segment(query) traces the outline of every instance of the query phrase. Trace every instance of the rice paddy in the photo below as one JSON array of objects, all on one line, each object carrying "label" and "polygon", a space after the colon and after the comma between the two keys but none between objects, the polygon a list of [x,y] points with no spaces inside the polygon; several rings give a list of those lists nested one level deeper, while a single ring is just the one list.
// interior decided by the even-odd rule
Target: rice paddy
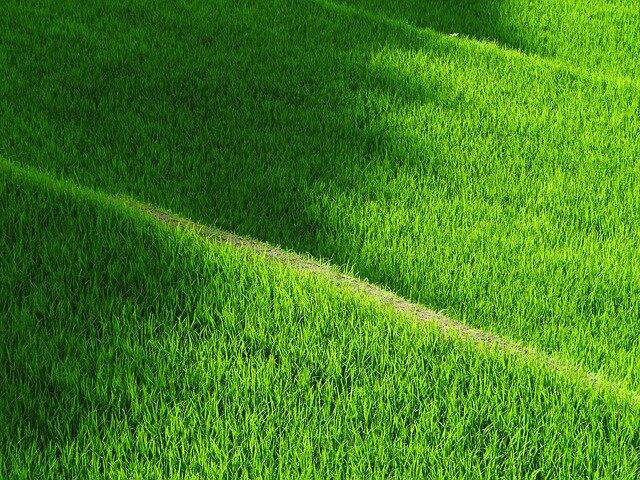
[{"label": "rice paddy", "polygon": [[[0,306],[1,324],[0,478],[637,478],[640,474],[640,417],[632,396],[640,390],[640,208],[640,69],[640,3],[633,1],[494,0],[473,2],[345,0],[201,1],[6,1],[0,21],[0,202]],[[318,258],[465,324],[610,382],[607,389],[533,358],[443,334],[433,324],[415,325],[400,311],[307,272],[274,261],[241,247],[220,244],[152,219],[128,200],[145,202],[207,226],[220,228]]]}]

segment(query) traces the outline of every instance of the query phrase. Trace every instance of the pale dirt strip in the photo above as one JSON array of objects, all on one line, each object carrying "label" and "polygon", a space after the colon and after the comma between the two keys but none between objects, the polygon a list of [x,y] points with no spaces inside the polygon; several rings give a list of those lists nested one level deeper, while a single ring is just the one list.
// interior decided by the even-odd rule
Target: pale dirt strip
[{"label": "pale dirt strip", "polygon": [[334,267],[326,265],[312,259],[252,239],[200,224],[142,203],[127,201],[128,205],[151,216],[164,224],[192,231],[202,238],[219,243],[241,247],[301,271],[319,275],[336,285],[347,287],[351,291],[364,294],[420,322],[426,322],[438,327],[443,334],[457,337],[482,345],[495,348],[539,363],[555,371],[579,382],[585,383],[606,394],[611,394],[640,408],[640,392],[630,389],[620,382],[611,380],[600,374],[590,372],[582,367],[531,348],[514,341],[470,326],[433,311],[421,305],[408,301],[398,295],[366,281],[339,271]]}]

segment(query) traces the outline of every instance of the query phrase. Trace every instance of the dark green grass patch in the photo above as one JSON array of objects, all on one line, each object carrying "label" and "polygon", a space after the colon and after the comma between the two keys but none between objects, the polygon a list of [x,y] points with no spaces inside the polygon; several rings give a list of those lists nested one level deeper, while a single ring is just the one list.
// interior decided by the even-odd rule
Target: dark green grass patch
[{"label": "dark green grass patch", "polygon": [[[368,13],[373,4],[361,2],[359,10],[338,3],[303,1],[220,1],[163,3],[118,1],[64,2],[4,2],[9,13],[0,17],[0,152],[15,160],[108,192],[127,193],[207,223],[351,265],[357,273],[413,299],[480,327],[526,342],[636,386],[640,383],[640,346],[637,333],[640,314],[639,211],[640,91],[636,81],[599,69],[573,68],[472,40],[450,37]],[[598,33],[586,31],[586,49]],[[567,18],[567,32],[581,24]]]},{"label": "dark green grass patch", "polygon": [[239,249],[202,242],[190,234],[163,227],[109,198],[55,183],[39,175],[4,166],[0,171],[0,372],[0,477],[14,479],[53,478],[493,478],[636,478],[640,472],[640,417],[637,405],[620,400],[615,391],[597,393],[588,386],[523,359],[449,339],[424,326],[418,327],[367,300]]}]

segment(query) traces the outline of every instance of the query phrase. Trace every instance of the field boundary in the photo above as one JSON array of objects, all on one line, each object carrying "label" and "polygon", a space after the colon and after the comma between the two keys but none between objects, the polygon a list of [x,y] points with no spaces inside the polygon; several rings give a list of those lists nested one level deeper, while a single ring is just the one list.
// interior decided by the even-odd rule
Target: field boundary
[{"label": "field boundary", "polygon": [[0,156],[0,173],[7,174],[10,178],[14,175],[104,206],[123,207],[133,213],[137,212],[161,225],[190,232],[201,240],[234,246],[290,267],[300,272],[320,276],[334,285],[368,297],[393,310],[418,324],[425,323],[435,326],[445,336],[457,338],[484,347],[498,350],[511,355],[515,358],[534,362],[569,379],[593,388],[606,395],[620,399],[640,408],[640,391],[629,388],[624,382],[613,380],[602,374],[590,371],[580,365],[524,345],[517,341],[476,328],[413,302],[370,282],[342,272],[335,266],[260,241],[202,224],[124,195],[114,195],[78,185],[71,181],[54,177],[34,168],[18,165]]},{"label": "field boundary", "polygon": [[435,326],[445,336],[460,338],[478,345],[497,349],[512,355],[537,362],[555,372],[566,376],[578,382],[584,383],[606,394],[611,394],[640,408],[640,392],[631,389],[620,381],[612,380],[601,374],[592,372],[579,365],[538,350],[525,346],[518,342],[471,326],[434,311],[422,305],[410,301],[377,285],[352,275],[345,274],[335,267],[290,251],[250,238],[201,224],[157,208],[151,205],[128,199],[125,202],[128,206],[145,214],[165,225],[192,232],[202,239],[246,249],[254,253],[286,265],[299,271],[321,276],[335,285],[366,296],[420,323],[428,323]]},{"label": "field boundary", "polygon": [[626,74],[611,72],[596,72],[568,60],[557,57],[534,52],[528,52],[512,48],[490,39],[483,39],[467,36],[452,38],[446,34],[428,27],[418,27],[407,22],[364,8],[356,8],[346,4],[329,0],[311,0],[318,5],[340,14],[353,16],[372,21],[381,23],[391,28],[399,29],[420,36],[428,35],[438,37],[447,42],[454,44],[462,40],[480,46],[487,52],[491,51],[502,56],[522,59],[539,68],[548,68],[558,71],[567,72],[589,82],[602,83],[609,83],[613,82],[616,86],[624,88],[630,87],[636,89],[640,89],[640,81],[637,77]]},{"label": "field boundary", "polygon": [[133,202],[131,205],[165,224],[194,231],[198,236],[221,243],[248,249],[263,256],[270,258],[302,271],[320,275],[328,279],[336,285],[345,286],[354,291],[363,293],[421,321],[434,322],[442,331],[459,333],[464,337],[479,343],[506,348],[512,347],[512,342],[501,337],[454,320],[418,304],[411,302],[396,294],[372,283],[341,272],[335,267],[290,251],[263,242],[222,230],[197,223],[179,216],[158,209],[148,204]]}]

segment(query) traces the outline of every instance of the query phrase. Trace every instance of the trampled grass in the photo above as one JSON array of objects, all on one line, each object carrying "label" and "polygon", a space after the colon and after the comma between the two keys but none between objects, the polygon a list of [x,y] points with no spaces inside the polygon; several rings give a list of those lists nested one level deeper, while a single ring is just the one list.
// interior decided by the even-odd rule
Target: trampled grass
[{"label": "trampled grass", "polygon": [[400,315],[315,277],[287,268],[242,249],[203,242],[191,234],[166,227],[110,198],[54,182],[33,172],[1,166],[0,193],[4,213],[0,217],[0,334],[1,338],[0,477],[5,478],[441,478],[636,478],[640,470],[640,406],[621,401],[614,391],[596,393],[590,386],[519,357],[442,336],[426,326],[417,328]]},{"label": "trampled grass", "polygon": [[[197,1],[158,5],[154,2],[92,1],[79,8],[74,2],[6,2],[9,13],[1,18],[0,152],[14,161],[114,193],[126,193],[208,223],[352,266],[360,275],[478,327],[521,340],[637,386],[640,380],[638,235],[640,88],[629,69],[635,60],[634,41],[618,49],[620,72],[594,67],[612,56],[611,38],[634,38],[635,1],[620,8],[600,2],[589,16],[587,2],[542,2],[536,7],[584,12],[547,23],[527,15],[509,26],[532,39],[547,27],[559,51],[570,51],[573,32],[585,25],[601,25],[601,31],[581,30],[577,49],[590,49],[584,64],[561,53],[555,58],[522,55],[496,45],[443,35],[414,22],[418,11],[400,3],[395,16],[404,21],[389,21],[380,2],[277,2]],[[499,15],[476,37],[498,37]],[[424,2],[426,10],[444,3]]]}]

